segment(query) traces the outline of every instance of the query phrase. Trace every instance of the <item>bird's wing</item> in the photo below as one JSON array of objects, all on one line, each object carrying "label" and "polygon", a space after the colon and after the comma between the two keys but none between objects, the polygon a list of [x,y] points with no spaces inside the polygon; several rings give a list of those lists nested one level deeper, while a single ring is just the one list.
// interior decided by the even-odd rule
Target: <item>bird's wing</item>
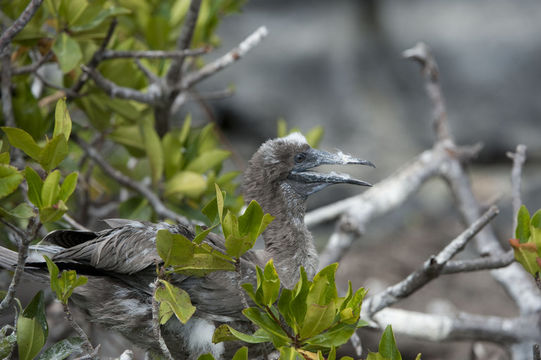
[{"label": "bird's wing", "polygon": [[46,235],[43,241],[54,245],[60,246],[64,248],[69,248],[86,242],[92,240],[96,238],[96,233],[91,231],[77,230],[55,230]]}]

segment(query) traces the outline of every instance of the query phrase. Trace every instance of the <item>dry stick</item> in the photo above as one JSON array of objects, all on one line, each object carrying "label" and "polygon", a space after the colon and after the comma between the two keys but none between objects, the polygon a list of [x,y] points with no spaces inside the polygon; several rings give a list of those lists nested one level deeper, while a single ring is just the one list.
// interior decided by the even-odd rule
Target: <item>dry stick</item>
[{"label": "dry stick", "polygon": [[105,173],[105,174],[114,179],[120,184],[140,194],[146,198],[156,213],[163,218],[168,218],[174,220],[179,223],[188,225],[189,221],[185,218],[168,209],[154,192],[145,186],[139,183],[134,181],[130,178],[114,168],[102,157],[96,149],[79,138],[73,135],[72,137],[83,149],[90,159],[91,158]]},{"label": "dry stick", "polygon": [[11,41],[26,25],[31,19],[40,6],[44,0],[31,0],[25,9],[17,19],[1,34],[0,39],[0,54],[5,54],[3,53],[7,50],[7,46],[11,43]]},{"label": "dry stick", "polygon": [[164,356],[168,359],[173,360],[173,358],[161,334],[161,331],[159,317],[159,304],[155,298],[157,289],[160,285],[159,278],[154,281],[154,290],[152,298],[152,326],[154,335],[159,344],[161,350]]},{"label": "dry stick", "polygon": [[[522,171],[523,165],[526,159],[526,145],[518,144],[515,153],[509,152],[507,154],[508,157],[513,160],[513,165],[511,173],[512,194],[513,222],[513,232],[517,225],[517,216],[519,209],[522,205],[521,194],[521,187]],[[512,235],[514,237],[514,231]]]},{"label": "dry stick", "polygon": [[202,47],[204,48],[167,51],[156,50],[140,51],[130,51],[110,50],[106,50],[101,54],[100,58],[103,62],[103,60],[108,60],[121,58],[142,59],[140,58],[152,59],[156,59],[177,58],[191,56],[197,56],[205,54],[209,52],[211,48],[209,47]]},{"label": "dry stick", "polygon": [[474,271],[495,269],[505,267],[509,265],[514,262],[514,254],[512,250],[510,250],[503,255],[484,257],[468,260],[461,260],[449,261],[444,267],[441,272],[442,275],[447,274],[452,274],[466,272],[470,272]]},{"label": "dry stick", "polygon": [[82,345],[87,354],[93,357],[96,355],[98,348],[95,349],[92,345],[87,335],[83,329],[74,320],[70,310],[68,304],[62,303],[65,316],[68,321],[70,325],[75,331],[79,337],[84,341]]},{"label": "dry stick", "polygon": [[368,298],[362,308],[367,309],[369,318],[375,313],[387,307],[392,305],[416,291],[433,279],[439,276],[447,262],[456,254],[463,249],[468,242],[485,226],[498,214],[499,210],[494,205],[482,215],[479,219],[446,246],[438,255],[430,257],[424,264],[422,268],[417,270],[395,285],[388,287],[385,291]]},{"label": "dry stick", "polygon": [[422,73],[425,78],[425,86],[427,94],[433,104],[433,125],[438,141],[441,141],[447,139],[451,139],[451,137],[447,122],[445,101],[441,89],[439,82],[439,72],[437,64],[430,52],[430,50],[426,44],[422,42],[419,42],[412,48],[405,50],[402,54],[403,57],[409,59],[419,62],[422,69]]},{"label": "dry stick", "polygon": [[194,72],[187,74],[182,81],[181,86],[182,89],[186,89],[203,80],[230,65],[246,55],[249,51],[259,44],[268,34],[268,30],[265,26],[261,26],[244,40],[235,48],[228,52],[228,53],[206,65],[202,68]]}]

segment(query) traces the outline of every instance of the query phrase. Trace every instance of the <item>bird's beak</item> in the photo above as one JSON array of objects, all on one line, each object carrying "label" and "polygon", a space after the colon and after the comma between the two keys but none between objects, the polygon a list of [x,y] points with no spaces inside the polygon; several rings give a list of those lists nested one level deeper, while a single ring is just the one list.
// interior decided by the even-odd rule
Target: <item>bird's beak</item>
[{"label": "bird's beak", "polygon": [[315,149],[311,149],[306,154],[306,158],[304,162],[296,165],[287,178],[298,183],[306,184],[303,191],[304,195],[309,195],[322,189],[330,185],[335,184],[345,183],[364,186],[372,186],[370,183],[352,178],[351,175],[333,172],[327,173],[314,172],[309,170],[321,165],[347,165],[354,164],[375,167],[373,163],[367,160],[358,159],[341,152],[335,153],[331,153],[324,151]]}]

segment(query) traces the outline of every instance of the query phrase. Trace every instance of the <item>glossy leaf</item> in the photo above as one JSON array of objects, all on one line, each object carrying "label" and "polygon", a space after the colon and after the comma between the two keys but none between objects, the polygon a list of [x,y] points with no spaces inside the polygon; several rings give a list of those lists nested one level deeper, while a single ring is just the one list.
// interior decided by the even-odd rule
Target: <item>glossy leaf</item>
[{"label": "glossy leaf", "polygon": [[261,286],[263,293],[263,305],[270,306],[274,304],[278,298],[280,290],[280,281],[272,260],[272,259],[267,262],[264,270],[263,275]]},{"label": "glossy leaf", "polygon": [[337,297],[337,292],[335,282],[335,275],[338,264],[334,263],[326,267],[320,271],[315,275],[307,297],[307,304],[311,304],[326,305],[330,303],[333,299]]},{"label": "glossy leaf", "polygon": [[338,347],[346,343],[350,338],[355,331],[357,326],[340,323],[334,326],[330,329],[322,333],[316,335],[306,340],[307,344],[328,348],[332,346]]},{"label": "glossy leaf", "polygon": [[530,215],[526,207],[522,205],[519,210],[517,217],[517,226],[515,231],[515,235],[518,240],[522,243],[527,242],[530,235]]},{"label": "glossy leaf", "polygon": [[58,60],[60,68],[63,73],[67,73],[76,67],[82,59],[82,53],[79,44],[74,39],[64,32],[62,32],[56,39],[52,47],[53,52],[54,52]]},{"label": "glossy leaf", "polygon": [[196,309],[192,304],[189,296],[187,292],[175,286],[164,280],[160,280],[161,286],[156,289],[155,298],[160,304],[159,311],[160,324],[165,324],[171,317],[174,314],[181,323],[185,324],[191,317]]},{"label": "glossy leaf", "polygon": [[58,195],[58,199],[63,200],[61,201],[67,202],[69,198],[73,193],[75,190],[77,185],[78,173],[74,172],[66,176],[60,188],[60,191]]},{"label": "glossy leaf", "polygon": [[391,325],[388,325],[382,335],[379,345],[378,352],[384,357],[391,360],[401,360],[402,358],[400,353],[397,347],[394,335],[392,329]]},{"label": "glossy leaf", "polygon": [[47,265],[50,276],[50,282],[51,288],[55,293],[57,297],[62,303],[67,304],[68,299],[72,294],[76,287],[86,284],[87,280],[86,276],[78,276],[74,270],[64,271],[59,275],[59,269],[57,265],[45,255],[43,255]]},{"label": "glossy leaf", "polygon": [[324,130],[322,126],[316,126],[306,133],[305,137],[308,143],[311,147],[316,148],[317,148],[323,136],[324,132]]},{"label": "glossy leaf", "polygon": [[40,208],[42,205],[41,194],[42,192],[43,182],[40,177],[35,170],[27,166],[25,169],[25,176],[28,186],[28,195],[29,199],[36,207]]},{"label": "glossy leaf", "polygon": [[193,243],[181,234],[173,234],[166,230],[159,230],[156,236],[156,247],[158,254],[164,262],[164,266],[167,267],[171,265],[180,265],[193,255]]},{"label": "glossy leaf", "polygon": [[216,206],[218,214],[219,221],[222,222],[223,217],[224,203],[224,194],[221,190],[217,183],[216,185],[215,183],[216,201]]},{"label": "glossy leaf", "polygon": [[232,359],[233,360],[248,360],[248,348],[244,346],[237,350]]},{"label": "glossy leaf", "polygon": [[254,344],[268,342],[272,341],[272,339],[263,329],[258,329],[255,333],[251,335],[240,332],[229,326],[230,325],[223,324],[216,329],[213,336],[213,343],[218,343],[226,341],[239,340],[248,343]]},{"label": "glossy leaf", "polygon": [[17,320],[17,338],[19,357],[20,360],[31,360],[38,354],[45,343],[45,338],[44,333],[37,319],[35,318],[28,318],[21,315]]},{"label": "glossy leaf", "polygon": [[143,120],[141,127],[142,136],[148,160],[150,165],[152,182],[155,186],[158,183],[162,176],[164,167],[164,158],[162,150],[162,145],[159,137],[150,118],[147,118]]},{"label": "glossy leaf", "polygon": [[283,346],[278,349],[280,352],[280,360],[304,360],[305,358],[292,347],[287,346]]},{"label": "glossy leaf", "polygon": [[56,204],[46,207],[39,208],[40,220],[44,223],[57,221],[67,212],[68,208],[62,200],[58,200]]},{"label": "glossy leaf", "polygon": [[0,216],[5,217],[10,217],[22,219],[27,219],[36,215],[34,212],[32,207],[26,203],[21,203],[11,210],[7,210],[3,208],[0,207]]},{"label": "glossy leaf", "polygon": [[51,140],[47,142],[41,153],[39,161],[40,165],[47,171],[50,171],[57,167],[65,158],[68,154],[68,145],[67,141],[64,136],[65,135],[60,134],[55,137]]},{"label": "glossy leaf", "polygon": [[300,334],[301,338],[308,338],[315,335],[320,333],[329,328],[333,323],[335,318],[336,312],[336,308],[335,304],[332,300],[329,304],[325,305],[321,305],[313,303],[308,305],[306,314],[303,325],[301,329]]},{"label": "glossy leaf", "polygon": [[[0,153],[0,164],[5,165],[9,165],[10,161],[10,154],[7,152],[2,152],[4,153]],[[3,147],[1,146],[2,142],[0,140],[0,148]]]},{"label": "glossy leaf", "polygon": [[106,20],[111,17],[130,14],[130,10],[125,8],[112,6],[101,11],[94,17],[87,22],[79,26],[71,26],[70,30],[75,32],[79,32],[91,30],[99,26]]},{"label": "glossy leaf", "polygon": [[0,198],[4,197],[12,193],[16,190],[23,179],[23,175],[14,167],[9,165],[0,164]]},{"label": "glossy leaf", "polygon": [[198,358],[198,360],[215,360],[215,358],[209,353],[201,355]]},{"label": "glossy leaf", "polygon": [[23,130],[18,128],[8,127],[0,127],[6,134],[11,145],[22,150],[22,151],[33,159],[37,161],[40,159],[41,149],[34,140],[30,134]]},{"label": "glossy leaf", "polygon": [[252,200],[246,209],[243,215],[240,216],[238,220],[239,232],[242,235],[248,235],[254,243],[257,238],[274,218],[269,214],[264,215],[260,205],[254,200]]},{"label": "glossy leaf", "polygon": [[163,136],[162,142],[162,147],[164,162],[164,170],[166,179],[169,179],[173,176],[180,171],[181,160],[183,156],[182,151],[182,145],[179,139],[179,135],[174,132],[169,132]]},{"label": "glossy leaf", "polygon": [[509,241],[514,251],[514,255],[516,260],[524,267],[527,272],[534,276],[541,271],[541,267],[537,260],[538,258],[538,250],[536,244],[532,242],[524,243],[520,243],[518,239],[511,239]]},{"label": "glossy leaf", "polygon": [[72,123],[70,115],[68,111],[65,98],[63,98],[58,100],[56,105],[55,112],[55,123],[53,135],[53,138],[60,134],[64,135],[66,142],[69,138],[71,133]]},{"label": "glossy leaf", "polygon": [[78,337],[69,337],[71,338],[64,339],[52,345],[39,356],[38,360],[61,360],[65,359],[71,355],[77,355],[83,352],[83,345],[84,341]]},{"label": "glossy leaf", "polygon": [[536,228],[541,228],[541,209],[539,210],[537,210],[531,218],[530,222],[530,226]]},{"label": "glossy leaf", "polygon": [[230,156],[230,152],[218,149],[214,149],[209,151],[205,151],[187,165],[186,170],[191,171],[202,174],[211,169],[222,163],[226,159]]},{"label": "glossy leaf", "polygon": [[49,207],[54,204],[55,204],[57,199],[60,192],[60,188],[59,184],[60,178],[60,170],[55,170],[47,176],[43,184],[41,195],[42,205],[45,207]]},{"label": "glossy leaf", "polygon": [[[269,315],[263,312],[256,308],[247,308],[242,311],[245,316],[254,323],[267,332],[272,335],[273,339],[278,339],[287,343],[289,340],[286,333],[281,329],[280,325],[275,322]],[[274,345],[278,345],[273,341]]]},{"label": "glossy leaf", "polygon": [[42,330],[45,338],[46,339],[48,335],[48,326],[46,318],[45,311],[44,294],[41,289],[33,298],[24,310],[22,316],[29,318],[36,319]]}]

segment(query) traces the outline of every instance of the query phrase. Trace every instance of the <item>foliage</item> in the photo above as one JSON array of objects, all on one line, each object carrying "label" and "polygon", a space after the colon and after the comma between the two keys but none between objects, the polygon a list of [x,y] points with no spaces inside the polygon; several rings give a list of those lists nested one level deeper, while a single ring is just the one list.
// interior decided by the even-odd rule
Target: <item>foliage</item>
[{"label": "foliage", "polygon": [[[316,126],[305,133],[305,137],[307,141],[312,147],[317,148],[323,136],[324,130],[322,126]],[[287,128],[287,124],[284,118],[279,118],[277,122],[277,137],[284,137],[294,132],[300,132],[299,128],[295,127],[289,130]]]},{"label": "foliage", "polygon": [[531,217],[526,207],[523,205],[519,210],[517,217],[517,226],[515,232],[515,238],[510,240],[509,241],[514,251],[515,259],[534,277],[539,278],[541,271],[541,210],[536,211]]}]

